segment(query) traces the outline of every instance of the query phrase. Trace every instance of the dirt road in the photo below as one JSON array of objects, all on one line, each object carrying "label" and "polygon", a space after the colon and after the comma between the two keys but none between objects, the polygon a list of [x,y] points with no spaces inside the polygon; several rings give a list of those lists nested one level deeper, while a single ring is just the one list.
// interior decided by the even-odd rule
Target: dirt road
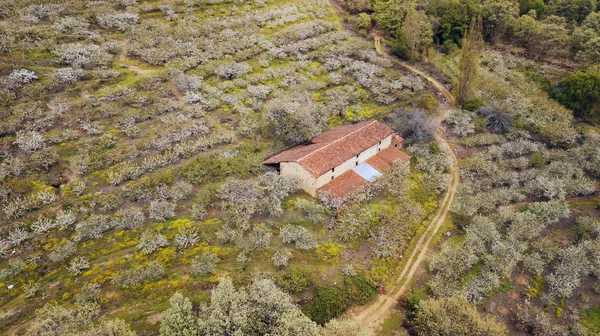
[{"label": "dirt road", "polygon": [[447,101],[439,113],[431,122],[435,129],[434,135],[443,151],[452,161],[450,170],[451,174],[451,180],[440,205],[434,217],[424,232],[420,236],[405,265],[402,270],[396,277],[393,283],[385,295],[381,295],[372,304],[354,309],[348,314],[351,318],[357,321],[371,333],[376,332],[408,288],[415,273],[425,259],[433,238],[446,219],[455,196],[459,178],[459,170],[455,155],[444,136],[444,131],[441,123],[446,112],[455,107],[455,100],[451,93],[439,82],[431,76],[416,68],[389,55],[382,45],[380,35],[375,36],[375,46],[378,53],[395,63],[424,78],[430,82],[443,94]]}]

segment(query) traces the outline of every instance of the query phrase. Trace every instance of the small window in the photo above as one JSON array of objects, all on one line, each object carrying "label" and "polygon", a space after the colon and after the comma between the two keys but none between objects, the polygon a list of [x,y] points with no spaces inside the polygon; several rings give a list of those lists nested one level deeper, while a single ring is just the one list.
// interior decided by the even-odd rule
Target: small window
[{"label": "small window", "polygon": [[357,160],[355,163],[356,167],[359,163]]},{"label": "small window", "polygon": [[331,172],[333,173],[335,171],[335,167],[333,168],[332,168]]},{"label": "small window", "polygon": [[331,179],[332,181],[334,178],[334,176],[332,176]]}]

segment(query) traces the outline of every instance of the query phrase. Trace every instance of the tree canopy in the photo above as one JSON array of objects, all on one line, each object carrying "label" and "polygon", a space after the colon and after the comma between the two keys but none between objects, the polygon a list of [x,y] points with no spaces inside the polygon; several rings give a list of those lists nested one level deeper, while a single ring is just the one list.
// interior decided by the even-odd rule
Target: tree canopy
[{"label": "tree canopy", "polygon": [[575,115],[591,122],[600,122],[600,107],[597,105],[600,104],[600,71],[591,69],[584,72],[580,71],[570,74],[566,79],[553,93],[558,100],[564,105],[574,111]]},{"label": "tree canopy", "polygon": [[451,297],[453,298],[430,299],[424,300],[419,303],[414,320],[414,324],[418,335],[429,336],[442,336],[446,335],[461,336],[502,336],[506,335],[506,331],[505,327],[494,319],[485,317],[471,304],[465,299],[461,297]]}]

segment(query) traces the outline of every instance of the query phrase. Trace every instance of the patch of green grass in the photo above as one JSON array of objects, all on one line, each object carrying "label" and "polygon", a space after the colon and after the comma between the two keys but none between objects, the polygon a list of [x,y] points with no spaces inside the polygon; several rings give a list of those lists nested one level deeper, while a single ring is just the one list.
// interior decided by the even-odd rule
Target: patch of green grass
[{"label": "patch of green grass", "polygon": [[160,66],[152,65],[143,61],[138,59],[134,59],[126,57],[123,57],[119,58],[115,58],[115,60],[113,63],[113,67],[119,69],[121,64],[128,66],[133,66],[144,70],[159,71],[164,70],[164,67]]},{"label": "patch of green grass", "polygon": [[34,49],[28,52],[27,53],[27,59],[31,61],[38,61],[49,60],[53,58],[54,56],[49,52],[43,49]]},{"label": "patch of green grass", "polygon": [[122,70],[121,72],[125,74],[125,77],[119,77],[120,81],[119,81],[114,84],[105,87],[95,93],[95,96],[99,97],[105,95],[114,91],[121,87],[125,87],[130,86],[142,78],[141,76],[138,76],[136,72],[129,70]]},{"label": "patch of green grass", "polygon": [[600,207],[600,196],[587,200],[575,201],[569,202],[569,204],[570,208],[574,208],[582,210],[593,208],[597,208]]},{"label": "patch of green grass", "polygon": [[182,172],[183,176],[196,183],[200,183],[208,181],[215,181],[223,178],[227,176],[242,176],[251,173],[257,172],[261,165],[262,158],[264,155],[264,149],[251,146],[241,146],[224,153],[228,155],[210,154],[200,155],[191,162],[183,167]]},{"label": "patch of green grass", "polygon": [[539,88],[545,91],[547,91],[551,88],[552,84],[546,72],[537,67],[526,67],[522,65],[516,69],[525,75],[529,79],[533,82],[536,83]]},{"label": "patch of green grass", "polygon": [[473,279],[480,275],[482,271],[483,262],[484,261],[480,260],[472,266],[470,270],[463,275],[462,275],[460,279],[460,283],[461,285],[465,285],[467,284]]},{"label": "patch of green grass", "polygon": [[457,226],[453,223],[453,218],[449,213],[445,218],[443,223],[437,232],[433,239],[434,239],[432,243],[436,242],[441,238],[446,235],[447,232],[452,232],[457,230]]},{"label": "patch of green grass", "polygon": [[526,293],[527,297],[531,299],[541,297],[542,293],[544,292],[545,284],[544,279],[539,276],[535,276],[528,286]]},{"label": "patch of green grass", "polygon": [[600,133],[600,126],[587,124],[588,123],[581,123],[577,125],[581,133]]},{"label": "patch of green grass", "polygon": [[511,284],[513,283],[508,282],[504,282],[500,284],[500,288],[499,289],[500,293],[504,293],[508,292],[512,290],[515,290],[515,287]]},{"label": "patch of green grass", "polygon": [[278,284],[284,288],[288,292],[295,293],[299,293],[303,291],[307,288],[312,285],[313,281],[310,273],[303,269],[295,269],[290,272],[282,275],[277,278]]},{"label": "patch of green grass", "polygon": [[580,320],[582,324],[593,331],[598,332],[600,332],[600,306],[598,307],[594,307],[587,310],[581,314],[581,318]]},{"label": "patch of green grass", "polygon": [[[398,335],[399,331],[403,330],[403,319],[401,315],[394,311],[383,323],[382,327],[377,333],[377,335],[382,336],[389,336]],[[400,335],[402,334],[400,331]]]},{"label": "patch of green grass", "polygon": [[386,284],[388,280],[394,279],[396,278],[390,278],[394,271],[396,264],[395,262],[389,259],[374,259],[374,266],[369,270],[368,274],[369,278],[379,284]]}]

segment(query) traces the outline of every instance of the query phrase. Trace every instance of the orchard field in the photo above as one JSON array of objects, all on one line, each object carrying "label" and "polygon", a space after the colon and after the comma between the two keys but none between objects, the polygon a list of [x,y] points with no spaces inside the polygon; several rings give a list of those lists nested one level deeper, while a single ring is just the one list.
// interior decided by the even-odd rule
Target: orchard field
[{"label": "orchard field", "polygon": [[[360,336],[370,335],[481,335],[588,336],[600,334],[600,128],[600,3],[595,0],[338,0],[18,0],[0,2],[0,335],[172,336],[221,335]],[[306,142],[328,129],[366,120],[379,120],[401,135],[411,163],[393,165],[384,176],[340,200],[326,195],[316,199],[299,190],[297,181],[283,179],[262,161],[274,154]],[[360,325],[360,312],[377,311],[370,325]],[[394,304],[369,310],[391,297]]]},{"label": "orchard field", "polygon": [[[209,302],[211,291],[220,280],[248,289],[247,295],[281,291],[282,311],[298,314],[298,305],[314,320],[323,324],[352,305],[365,304],[376,295],[375,284],[386,284],[409,241],[436,205],[438,197],[445,188],[447,162],[425,128],[406,138],[413,160],[410,167],[398,166],[384,179],[349,198],[343,210],[335,199],[316,201],[261,164],[266,156],[307,140],[326,129],[348,123],[377,118],[406,134],[407,124],[426,125],[426,119],[440,104],[425,82],[376,55],[370,41],[345,31],[330,2],[322,0],[284,1],[202,0],[194,1],[77,0],[60,2],[30,1],[5,2],[0,6],[2,63],[0,93],[0,204],[0,330],[7,334],[20,333],[41,335],[56,329],[62,335],[107,333],[112,329],[127,334],[129,328],[143,335],[157,334],[168,299],[178,291],[195,306]],[[319,292],[344,297],[334,308],[323,311],[315,297]],[[240,327],[246,334],[264,334],[266,329],[250,330],[249,320]],[[305,316],[301,320],[317,330]]]}]

